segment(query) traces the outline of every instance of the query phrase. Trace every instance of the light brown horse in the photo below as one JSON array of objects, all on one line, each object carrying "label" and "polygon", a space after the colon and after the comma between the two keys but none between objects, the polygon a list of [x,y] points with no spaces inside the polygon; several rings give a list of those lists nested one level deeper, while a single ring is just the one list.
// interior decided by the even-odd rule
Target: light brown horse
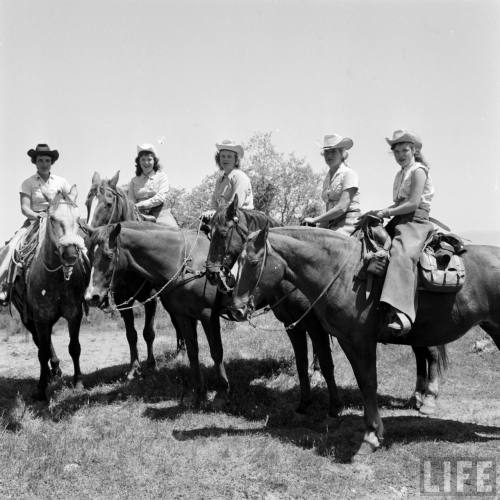
[{"label": "light brown horse", "polygon": [[[130,363],[127,378],[131,379],[140,373],[140,364],[137,346],[137,332],[132,308],[137,301],[144,304],[144,320],[143,335],[147,348],[147,357],[146,366],[150,369],[156,369],[156,361],[153,348],[156,335],[154,324],[157,305],[157,299],[150,300],[154,292],[151,283],[144,279],[136,273],[124,271],[115,273],[112,293],[124,323],[130,354]],[[118,185],[119,171],[110,179],[103,179],[96,171],[93,176],[91,186],[86,201],[88,226],[95,228],[103,225],[125,221],[139,221],[143,219],[136,209],[133,202],[129,200],[125,192]],[[177,333],[177,353],[185,352],[185,343],[175,316],[170,317]],[[90,291],[87,299],[91,305],[97,305],[92,302],[92,295]],[[164,228],[164,226],[149,224],[153,228]]]},{"label": "light brown horse", "polygon": [[[366,430],[357,457],[378,449],[383,437],[383,426],[378,409],[377,396],[376,347],[380,320],[377,300],[366,296],[366,284],[358,276],[362,266],[360,242],[327,230],[308,228],[266,228],[250,237],[239,259],[239,274],[233,294],[233,315],[243,319],[249,312],[252,302],[263,290],[275,288],[284,278],[294,283],[310,300],[326,328],[336,336],[352,367],[364,401]],[[500,248],[484,246],[468,246],[463,256],[468,280],[457,294],[419,293],[419,306],[415,323],[408,337],[395,343],[425,346],[441,345],[456,340],[476,325],[481,325],[500,349]]]},{"label": "light brown horse", "polygon": [[76,186],[73,186],[69,194],[58,193],[50,203],[46,218],[42,219],[40,226],[40,239],[29,268],[25,272],[25,278],[18,276],[13,286],[12,301],[19,312],[23,323],[31,333],[34,341],[38,348],[38,357],[40,364],[40,374],[37,397],[42,400],[47,398],[46,390],[51,374],[48,363],[52,362],[52,375],[58,375],[60,371],[51,341],[52,327],[61,316],[67,320],[70,338],[69,351],[73,361],[74,369],[73,383],[76,388],[83,388],[79,361],[80,353],[79,333],[83,311],[84,294],[89,278],[89,264],[83,239],[79,232],[78,217],[79,213],[76,203]]}]

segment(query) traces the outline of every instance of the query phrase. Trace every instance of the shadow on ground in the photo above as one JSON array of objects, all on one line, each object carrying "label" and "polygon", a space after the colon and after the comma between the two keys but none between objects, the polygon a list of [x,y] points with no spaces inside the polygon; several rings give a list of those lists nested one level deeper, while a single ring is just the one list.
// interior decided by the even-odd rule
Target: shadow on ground
[{"label": "shadow on ground", "polygon": [[[346,410],[340,417],[327,419],[328,399],[326,388],[320,387],[313,389],[313,401],[306,415],[298,415],[295,410],[299,400],[299,390],[296,384],[289,388],[267,383],[282,376],[294,376],[293,359],[245,359],[227,361],[226,369],[231,385],[231,394],[223,408],[224,413],[254,421],[265,421],[262,427],[255,429],[239,429],[209,426],[191,430],[173,431],[173,437],[179,440],[188,440],[225,435],[244,435],[265,433],[307,449],[315,448],[320,455],[334,455],[337,461],[348,463],[359,447],[364,431],[361,396],[357,387],[339,388]],[[123,380],[129,365],[118,365],[95,371],[84,377],[85,391],[68,391],[72,377],[65,377],[51,386],[51,405],[33,402],[31,396],[35,389],[37,381],[31,378],[23,379],[0,377],[0,403],[4,408],[20,393],[33,414],[57,421],[71,416],[84,406],[136,399],[150,404],[143,415],[152,420],[174,420],[187,411],[217,412],[209,403],[201,409],[194,409],[192,405],[182,403],[190,380],[189,370],[185,363],[167,354],[160,359],[158,371],[143,371],[142,376],[131,381]],[[405,415],[384,417],[384,424],[390,431],[383,446],[418,441],[477,442],[500,438],[500,428],[436,418],[424,418],[417,415],[406,400],[383,394],[379,396],[379,408],[408,411]],[[208,391],[216,391],[214,369],[203,367],[202,372]],[[179,403],[168,407],[155,404],[168,401]]]}]

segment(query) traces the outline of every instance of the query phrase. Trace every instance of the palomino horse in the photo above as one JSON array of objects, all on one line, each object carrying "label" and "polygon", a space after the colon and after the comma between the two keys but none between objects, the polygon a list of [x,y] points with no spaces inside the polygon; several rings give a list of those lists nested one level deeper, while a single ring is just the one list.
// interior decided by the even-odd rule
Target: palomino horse
[{"label": "palomino horse", "polygon": [[[276,227],[280,224],[259,211],[237,209],[238,201],[237,195],[230,205],[217,211],[211,222],[211,241],[207,262],[207,274],[210,281],[217,284],[221,290],[227,290],[234,279],[230,271],[239,256],[250,233],[266,227]],[[415,390],[411,399],[422,414],[434,414],[439,385],[439,376],[447,361],[445,348],[418,346],[412,346],[416,358],[417,376]],[[315,314],[312,310],[288,332],[295,352],[298,374],[304,398],[310,393],[309,379],[307,375],[307,351],[306,332],[315,337],[320,337],[322,343],[316,351],[327,356],[327,373],[322,369],[323,375],[328,377],[327,381],[331,398],[337,394],[330,351],[326,352],[329,335],[322,327]],[[273,309],[278,319],[287,325],[298,320],[309,307],[309,303],[302,293],[287,281],[282,281],[279,286],[273,289],[270,296],[262,296],[265,302],[258,307],[270,304],[278,304]]]},{"label": "palomino horse", "polygon": [[76,203],[76,186],[73,186],[69,194],[58,193],[50,202],[46,218],[41,219],[40,228],[40,238],[29,268],[25,270],[25,276],[17,277],[12,292],[12,301],[19,312],[23,323],[31,333],[34,341],[38,348],[38,356],[40,364],[40,374],[37,397],[42,400],[47,398],[46,390],[51,373],[48,364],[51,359],[53,374],[60,374],[57,359],[53,350],[51,341],[52,327],[61,316],[67,320],[70,338],[69,351],[73,361],[74,369],[73,383],[76,388],[83,388],[79,362],[80,352],[79,334],[83,310],[83,296],[88,283],[90,271],[83,238],[79,234],[78,217],[79,213]]},{"label": "palomino horse", "polygon": [[[286,279],[297,285],[314,306],[325,327],[335,335],[351,364],[364,401],[365,435],[357,456],[373,451],[379,447],[383,436],[383,425],[378,411],[376,356],[377,336],[380,320],[377,300],[366,296],[366,283],[357,278],[362,266],[360,241],[327,230],[312,228],[267,228],[251,235],[239,259],[238,277],[233,294],[233,315],[243,319],[262,290],[276,288],[281,280]],[[491,337],[500,349],[500,248],[483,246],[468,246],[463,256],[468,279],[457,294],[438,294],[419,291],[419,305],[415,324],[405,339],[393,339],[395,343],[425,346],[440,345],[456,340],[474,326],[479,324]]]},{"label": "palomino horse", "polygon": [[95,303],[100,304],[104,302],[116,276],[123,272],[131,272],[150,283],[156,289],[162,303],[171,316],[175,317],[186,344],[197,404],[201,401],[205,394],[201,374],[198,356],[197,326],[198,320],[202,323],[210,348],[210,352],[216,368],[217,378],[217,398],[224,398],[230,389],[223,362],[223,354],[218,314],[211,314],[216,302],[217,288],[206,280],[204,269],[209,243],[206,237],[198,231],[174,230],[166,228],[160,230],[154,224],[129,221],[112,225],[103,226],[91,231],[90,252],[92,264],[92,276],[86,296],[90,297]]},{"label": "palomino horse", "polygon": [[[309,306],[306,297],[287,281],[282,281],[257,307],[270,306],[277,319],[288,326],[286,330],[294,351],[301,395],[298,412],[303,413],[311,402],[311,390],[308,372],[308,361],[307,332],[311,339],[315,356],[319,364],[329,392],[329,415],[336,416],[341,406],[335,379],[330,346],[330,337],[314,313],[308,315],[294,327],[292,323],[299,319]],[[228,291],[232,277],[230,270],[240,254],[249,233],[269,225],[273,227],[280,225],[260,211],[236,209],[238,200],[236,195],[229,207],[218,210],[211,220],[211,240],[207,260],[207,275],[210,282],[217,285],[224,292]]]},{"label": "palomino horse", "polygon": [[[135,328],[133,309],[132,307],[136,300],[143,303],[145,313],[143,335],[147,348],[147,366],[153,369],[157,366],[153,350],[153,345],[155,337],[154,321],[157,307],[157,299],[151,300],[153,292],[151,283],[145,280],[133,272],[120,272],[115,274],[115,279],[113,285],[113,296],[124,322],[130,353],[130,365],[127,378],[132,379],[140,370],[140,365],[137,347],[137,332]],[[92,184],[87,197],[86,203],[88,216],[87,224],[93,228],[108,224],[129,220],[140,221],[141,217],[134,205],[128,198],[125,192],[117,186],[119,175],[118,171],[110,180],[102,179],[96,171],[92,178]],[[175,318],[171,317],[177,336],[177,352],[185,351],[185,345]],[[165,228],[161,224],[157,228]]]}]

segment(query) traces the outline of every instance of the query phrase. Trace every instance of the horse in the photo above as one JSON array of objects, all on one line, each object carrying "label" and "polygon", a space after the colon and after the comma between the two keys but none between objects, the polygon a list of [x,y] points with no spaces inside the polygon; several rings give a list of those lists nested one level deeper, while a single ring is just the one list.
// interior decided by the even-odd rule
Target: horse
[{"label": "horse", "polygon": [[[237,195],[229,205],[218,210],[211,220],[211,241],[207,261],[207,275],[209,280],[223,291],[231,290],[230,282],[233,278],[230,271],[239,256],[250,233],[265,227],[279,227],[278,223],[261,212],[238,208],[238,200]],[[284,280],[269,296],[263,297],[265,304],[259,304],[259,308],[268,304],[278,304],[273,309],[278,319],[287,325],[293,322],[294,326],[288,333],[294,348],[300,385],[304,392],[305,399],[311,390],[307,373],[307,343],[305,339],[306,332],[321,338],[322,346],[317,348],[317,352],[328,355],[327,376],[331,376],[331,381],[327,383],[331,397],[337,394],[330,352],[326,353],[329,335],[323,328],[318,320],[314,311],[306,315],[300,322],[294,323],[308,308],[309,304],[301,292],[292,290],[293,285]],[[446,350],[432,346],[412,346],[416,361],[417,374],[415,389],[410,399],[413,405],[423,414],[428,415],[435,412],[439,388],[439,377],[447,363]],[[338,401],[335,401],[333,407],[338,406]],[[305,361],[306,365],[300,366]]]},{"label": "horse", "polygon": [[[72,186],[70,193],[58,192],[49,203],[47,214],[40,222],[39,240],[30,264],[14,282],[11,297],[25,327],[29,330],[38,349],[38,357],[40,365],[40,374],[36,398],[40,400],[46,400],[48,383],[51,376],[60,376],[59,362],[53,348],[51,338],[53,326],[61,316],[67,320],[70,339],[69,350],[74,366],[73,384],[76,389],[83,388],[82,375],[79,362],[81,349],[79,341],[79,334],[84,304],[84,293],[88,283],[90,274],[90,267],[83,238],[79,233],[78,217],[79,211],[75,202],[76,196],[76,186]],[[52,371],[48,368],[51,361]]]},{"label": "horse", "polygon": [[229,385],[223,361],[223,351],[220,330],[220,320],[217,312],[217,287],[212,285],[207,281],[204,270],[209,241],[199,230],[159,229],[152,223],[128,221],[91,229],[90,254],[92,265],[91,280],[85,296],[97,304],[103,304],[114,282],[115,277],[121,273],[135,273],[139,278],[148,282],[155,288],[165,309],[174,317],[185,341],[190,364],[192,380],[195,392],[195,405],[199,406],[205,398],[206,393],[202,378],[198,356],[197,323],[201,322],[207,338],[211,355],[215,365],[217,390],[216,397],[217,403],[224,402],[229,392]]},{"label": "horse", "polygon": [[[150,300],[153,294],[152,284],[132,272],[122,272],[116,273],[113,289],[113,296],[125,325],[126,335],[129,346],[130,356],[130,363],[126,378],[130,380],[140,373],[140,365],[137,347],[137,332],[135,328],[133,309],[135,301],[143,302],[144,312],[144,322],[143,335],[147,348],[147,357],[146,366],[153,371],[156,367],[156,360],[154,355],[153,346],[155,335],[154,322],[157,305],[157,299]],[[118,185],[119,171],[110,179],[102,179],[96,171],[92,178],[92,184],[86,199],[87,215],[87,225],[94,228],[104,225],[128,220],[137,221],[143,220],[133,203]],[[185,352],[185,344],[175,317],[171,317],[177,335],[177,354]],[[158,224],[157,228],[162,229],[162,225]]]},{"label": "horse", "polygon": [[[296,411],[304,414],[312,401],[310,380],[308,373],[308,361],[307,332],[311,338],[314,354],[314,364],[318,363],[326,383],[329,395],[329,416],[337,416],[341,405],[335,378],[330,346],[330,336],[323,328],[315,314],[308,314],[302,321],[295,325],[295,321],[307,310],[309,303],[303,294],[287,281],[283,281],[278,288],[264,298],[259,307],[269,306],[278,320],[286,325],[286,331],[293,347],[300,387],[300,401]],[[258,210],[239,210],[237,194],[229,206],[218,210],[210,221],[210,243],[206,267],[209,281],[225,293],[230,292],[231,269],[240,253],[249,233],[266,226],[277,227],[279,223]]]},{"label": "horse", "polygon": [[[383,315],[378,308],[378,300],[372,295],[366,298],[366,282],[358,277],[363,264],[361,257],[361,242],[325,229],[291,227],[287,228],[265,228],[250,236],[238,261],[238,275],[232,297],[232,315],[238,319],[244,319],[263,290],[276,288],[281,280],[286,279],[294,284],[304,293],[316,310],[324,326],[336,336],[352,367],[363,398],[365,429],[363,440],[354,458],[361,458],[379,448],[383,439],[383,426],[377,403],[377,381],[376,358],[377,336]],[[385,339],[393,343],[423,346],[443,345],[462,336],[475,325],[481,326],[500,350],[500,248],[470,245],[463,256],[467,279],[462,288],[456,293],[440,294],[419,290],[417,317],[410,333],[404,338]]]}]

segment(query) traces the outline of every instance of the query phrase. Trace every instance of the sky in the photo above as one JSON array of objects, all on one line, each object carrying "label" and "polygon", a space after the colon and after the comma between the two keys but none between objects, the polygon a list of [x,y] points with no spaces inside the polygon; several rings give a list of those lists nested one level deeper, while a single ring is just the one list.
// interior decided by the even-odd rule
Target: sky
[{"label": "sky", "polygon": [[392,202],[392,182],[398,168],[385,141],[395,129],[405,128],[420,134],[436,192],[431,214],[457,231],[496,231],[500,229],[500,166],[497,155],[500,140],[500,2],[494,0],[107,0],[0,0],[0,144],[3,178],[0,188],[0,241],[8,239],[24,220],[19,208],[19,189],[22,181],[36,171],[26,152],[38,143],[47,143],[61,153],[52,171],[78,186],[81,206],[90,187],[93,171],[110,178],[119,169],[121,185],[132,179],[137,143],[154,143],[172,186],[191,189],[216,168],[213,160],[214,144],[227,137],[244,143],[256,132],[271,132],[277,150],[305,158],[315,172],[327,171],[318,149],[324,134],[336,132],[355,140],[348,163],[359,174],[362,210],[385,208]]}]

